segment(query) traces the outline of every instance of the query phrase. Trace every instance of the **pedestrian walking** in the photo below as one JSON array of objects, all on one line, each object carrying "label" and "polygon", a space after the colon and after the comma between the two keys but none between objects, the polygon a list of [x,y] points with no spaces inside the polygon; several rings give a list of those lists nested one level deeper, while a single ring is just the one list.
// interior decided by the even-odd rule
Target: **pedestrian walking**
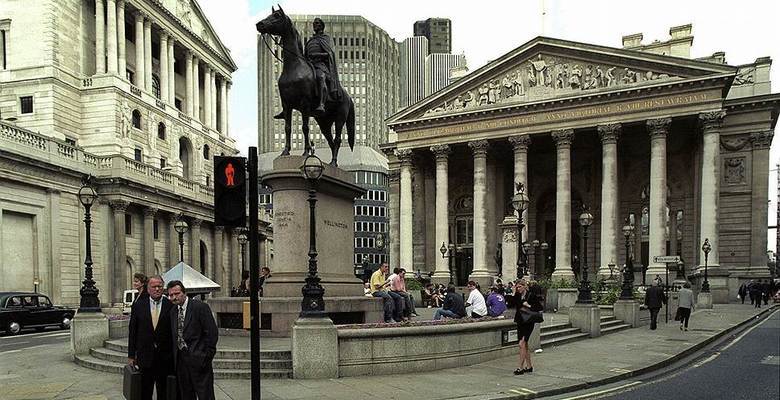
[{"label": "pedestrian walking", "polygon": [[685,282],[682,289],[679,290],[678,295],[679,302],[677,312],[677,318],[680,322],[680,330],[688,331],[688,326],[691,313],[694,307],[693,293],[691,289],[691,285],[689,282]]},{"label": "pedestrian walking", "polygon": [[750,294],[751,300],[751,304],[754,304],[754,308],[760,308],[763,294],[763,286],[760,281],[752,281],[748,289]]},{"label": "pedestrian walking", "polygon": [[155,386],[157,390],[157,398],[162,399],[167,393],[166,388],[167,376],[174,374],[170,315],[173,304],[166,298],[162,296],[164,285],[162,276],[156,275],[148,279],[146,289],[149,295],[140,297],[133,303],[129,325],[128,344],[128,364],[138,367],[141,374],[141,400],[151,400]]},{"label": "pedestrian walking", "polygon": [[174,280],[167,283],[168,295],[176,307],[172,308],[170,315],[171,321],[173,350],[179,391],[182,400],[215,400],[214,387],[213,360],[216,353],[216,347],[218,340],[218,330],[210,308],[207,304],[187,296],[185,286],[179,281]]},{"label": "pedestrian walking", "polygon": [[657,318],[660,308],[668,301],[663,291],[659,286],[659,281],[654,279],[652,282],[652,286],[647,289],[644,302],[645,306],[649,309],[651,320],[650,329],[654,331],[657,327]]},{"label": "pedestrian walking", "polygon": [[747,286],[748,286],[747,282],[743,282],[740,286],[738,290],[738,295],[740,299],[743,305],[748,294],[748,291]]},{"label": "pedestrian walking", "polygon": [[768,302],[770,295],[771,288],[769,280],[764,280],[763,284],[762,285],[762,296],[764,304],[764,305],[768,305]]},{"label": "pedestrian walking", "polygon": [[514,375],[520,375],[533,372],[533,368],[528,343],[532,334],[536,321],[528,315],[535,313],[540,313],[543,309],[541,299],[536,290],[530,290],[525,280],[522,279],[515,282],[513,297],[516,299],[516,311],[514,321],[517,325],[517,329],[519,342],[519,367],[513,371]]}]

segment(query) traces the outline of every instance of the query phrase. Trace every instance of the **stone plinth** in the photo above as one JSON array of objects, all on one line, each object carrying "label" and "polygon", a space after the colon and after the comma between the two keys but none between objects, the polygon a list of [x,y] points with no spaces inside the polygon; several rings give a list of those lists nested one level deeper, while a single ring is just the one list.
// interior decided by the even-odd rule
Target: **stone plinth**
[{"label": "stone plinth", "polygon": [[592,337],[596,337],[600,336],[600,310],[597,304],[576,304],[569,309],[569,319],[572,326],[579,329],[584,333],[588,333]]},{"label": "stone plinth", "polygon": [[502,233],[501,239],[502,249],[502,255],[501,270],[502,276],[507,281],[514,281],[517,274],[517,259],[518,255],[517,246],[518,237],[517,220],[517,216],[506,216],[499,226]]},{"label": "stone plinth", "polygon": [[[308,183],[299,170],[305,159],[301,156],[277,157],[273,162],[273,170],[262,177],[263,183],[272,189],[274,201],[274,257],[272,278],[266,281],[264,288],[264,298],[301,297],[301,288],[308,271],[309,223]],[[362,283],[354,274],[354,199],[362,195],[364,190],[353,184],[352,174],[326,164],[325,169],[317,187],[316,226],[318,273],[325,291],[325,297],[363,295]]]},{"label": "stone plinth", "polygon": [[700,309],[713,309],[713,297],[711,292],[706,293],[701,291],[697,296],[697,302],[696,307]]},{"label": "stone plinth", "polygon": [[103,313],[77,312],[72,321],[70,329],[71,353],[73,359],[77,355],[89,354],[90,349],[94,347],[102,347],[105,340],[109,339],[109,321]]},{"label": "stone plinth", "polygon": [[292,346],[293,378],[298,379],[319,379],[338,378],[339,366],[339,349],[338,332],[332,321],[328,318],[299,318],[294,323],[292,329]]},{"label": "stone plinth", "polygon": [[[712,299],[711,303],[720,304],[726,304],[730,302],[729,291],[729,282],[730,272],[725,268],[717,266],[708,266],[708,280],[710,287],[710,292]],[[700,266],[697,270],[692,280],[695,286],[700,289],[704,279],[704,267]],[[736,293],[731,297],[736,298]]]},{"label": "stone plinth", "polygon": [[638,302],[634,300],[617,300],[614,305],[613,308],[614,315],[616,319],[621,320],[625,323],[631,325],[632,329],[640,325],[639,321],[640,317],[640,306]]},{"label": "stone plinth", "polygon": [[546,305],[546,311],[555,312],[561,312],[563,313],[568,312],[569,308],[575,304],[578,296],[578,289],[574,288],[552,288],[548,289]]}]

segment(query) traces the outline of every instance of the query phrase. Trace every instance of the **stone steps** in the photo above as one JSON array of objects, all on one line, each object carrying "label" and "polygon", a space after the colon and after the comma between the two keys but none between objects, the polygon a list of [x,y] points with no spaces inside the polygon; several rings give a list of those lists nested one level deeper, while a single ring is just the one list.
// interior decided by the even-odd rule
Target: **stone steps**
[{"label": "stone steps", "polygon": [[[109,361],[97,358],[91,355],[78,355],[75,360],[78,365],[92,369],[111,373],[122,374],[125,363],[121,363]],[[248,369],[214,369],[214,375],[216,379],[250,379],[252,372]],[[278,370],[270,369],[261,370],[261,378],[266,379],[287,379],[292,377],[292,369],[280,369]]]},{"label": "stone steps", "polygon": [[[215,355],[215,359],[236,359],[249,360],[252,352],[248,349],[219,349],[219,347]],[[291,359],[291,352],[288,350],[274,350],[260,349],[260,359],[279,360],[287,360]],[[104,342],[104,347],[110,350],[124,353],[125,355],[127,352],[127,343],[126,339],[118,339],[114,340],[108,340]]]},{"label": "stone steps", "polygon": [[[219,358],[213,359],[213,369],[251,369],[251,359]],[[91,348],[90,353],[93,357],[107,361],[118,363],[125,363],[127,360],[127,352],[120,352],[104,348]],[[289,359],[260,359],[261,369],[271,369],[275,370],[284,369],[292,369],[292,361]]]}]

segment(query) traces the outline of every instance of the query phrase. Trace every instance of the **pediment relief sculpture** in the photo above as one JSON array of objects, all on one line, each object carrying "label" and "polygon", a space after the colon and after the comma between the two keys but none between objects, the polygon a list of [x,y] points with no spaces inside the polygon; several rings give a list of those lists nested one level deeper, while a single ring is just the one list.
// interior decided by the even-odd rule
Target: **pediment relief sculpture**
[{"label": "pediment relief sculpture", "polygon": [[679,79],[679,77],[655,71],[634,69],[626,67],[538,54],[537,56],[523,62],[508,71],[492,77],[477,86],[468,89],[425,112],[425,116],[444,114],[456,111],[477,109],[498,104],[512,104],[576,94],[585,91],[614,87],[629,86],[643,83],[647,81]]}]

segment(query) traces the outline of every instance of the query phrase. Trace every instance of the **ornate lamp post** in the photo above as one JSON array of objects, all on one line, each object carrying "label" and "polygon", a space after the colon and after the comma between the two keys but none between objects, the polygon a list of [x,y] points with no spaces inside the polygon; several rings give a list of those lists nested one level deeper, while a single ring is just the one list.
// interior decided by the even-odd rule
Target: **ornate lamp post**
[{"label": "ornate lamp post", "polygon": [[529,264],[529,262],[528,264],[530,252],[532,245],[528,242],[527,241],[522,244],[523,253],[524,265],[524,275],[528,275],[530,278]]},{"label": "ornate lamp post", "polygon": [[576,303],[584,304],[588,304],[592,303],[591,290],[587,274],[588,270],[587,261],[587,233],[588,227],[593,223],[593,215],[588,210],[586,206],[583,206],[583,211],[579,217],[579,222],[582,228],[583,236],[583,248],[582,253],[583,253],[581,265],[581,280],[579,290],[579,295]]},{"label": "ornate lamp post", "polygon": [[542,242],[540,246],[542,252],[543,264],[542,262],[544,274],[546,277],[547,273],[548,266],[547,259],[547,251],[549,248],[549,244],[546,242]]},{"label": "ornate lamp post", "polygon": [[180,262],[183,262],[184,240],[184,234],[189,230],[188,224],[184,220],[182,215],[180,214],[177,219],[174,225],[174,230],[178,233],[180,252]]},{"label": "ornate lamp post", "polygon": [[453,283],[452,264],[453,252],[455,248],[454,244],[450,243],[447,247],[443,241],[442,245],[439,250],[442,255],[442,258],[448,259],[449,281],[450,285]]},{"label": "ornate lamp post", "polygon": [[309,182],[308,198],[310,213],[310,225],[309,240],[310,244],[308,253],[309,257],[308,266],[308,275],[305,280],[306,282],[302,289],[303,296],[300,317],[305,318],[321,318],[326,317],[323,298],[324,290],[320,284],[320,279],[317,275],[316,225],[316,195],[318,182],[322,175],[324,170],[324,166],[321,160],[313,154],[309,154],[305,159],[303,164],[300,168],[305,178]]},{"label": "ornate lamp post", "polygon": [[522,231],[524,226],[522,214],[526,210],[529,203],[529,197],[526,195],[523,183],[518,182],[516,186],[517,190],[516,194],[512,197],[512,206],[518,214],[517,224],[518,228],[518,232],[517,251],[518,255],[517,262],[517,279],[522,279],[527,273],[527,255],[523,253],[522,245],[523,241]]},{"label": "ornate lamp post", "polygon": [[541,243],[538,239],[534,239],[531,243],[534,250],[534,258],[535,262],[534,265],[534,269],[535,275],[539,275],[538,259],[539,249]]},{"label": "ornate lamp post", "polygon": [[625,239],[626,259],[625,267],[623,273],[623,280],[622,289],[620,297],[621,300],[633,300],[633,289],[634,273],[632,259],[630,252],[630,239],[634,228],[630,223],[629,219],[626,217],[625,224],[622,228],[622,231]]},{"label": "ornate lamp post", "polygon": [[708,255],[712,248],[711,243],[710,245],[709,241],[706,237],[701,249],[704,253],[705,257],[705,269],[704,280],[701,287],[701,291],[704,293],[709,293],[710,289],[708,279]]},{"label": "ornate lamp post", "polygon": [[238,241],[241,247],[241,260],[242,278],[247,271],[245,263],[245,247],[249,240],[248,235],[248,229],[242,229],[238,236]]},{"label": "ornate lamp post", "polygon": [[100,303],[98,297],[99,291],[95,285],[93,278],[91,247],[91,215],[90,210],[98,196],[91,184],[89,176],[84,182],[78,193],[79,200],[85,209],[85,215],[84,220],[86,231],[86,254],[84,262],[85,266],[85,277],[83,281],[83,285],[80,290],[80,301],[79,312],[101,312]]}]

